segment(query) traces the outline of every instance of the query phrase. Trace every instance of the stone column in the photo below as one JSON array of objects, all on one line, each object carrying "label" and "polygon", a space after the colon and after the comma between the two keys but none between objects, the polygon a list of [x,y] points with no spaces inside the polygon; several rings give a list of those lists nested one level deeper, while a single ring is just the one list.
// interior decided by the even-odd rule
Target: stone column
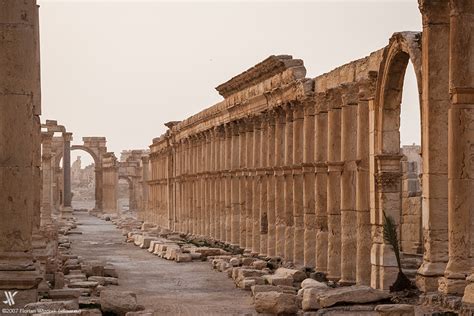
[{"label": "stone column", "polygon": [[294,107],[293,118],[293,159],[292,163],[293,175],[293,221],[294,229],[293,260],[296,265],[304,265],[304,223],[303,196],[304,184],[302,171],[303,157],[303,139],[304,135],[303,131],[304,123],[304,115],[303,104],[297,102]]},{"label": "stone column", "polygon": [[373,98],[375,86],[375,80],[364,82],[360,85],[359,94],[359,99],[357,113],[357,164],[356,185],[357,189],[356,194],[357,230],[357,251],[356,274],[356,281],[357,285],[370,285],[371,273],[370,264],[371,234],[369,194],[369,111],[368,107],[369,99]]},{"label": "stone column", "polygon": [[373,288],[387,290],[395,282],[398,272],[397,264],[393,250],[391,246],[385,243],[383,236],[384,213],[394,219],[398,229],[401,204],[401,155],[379,154],[374,157],[375,166],[374,179],[376,188],[375,201],[372,202],[374,209],[371,213],[372,229],[372,238],[373,242],[371,252],[371,261],[372,265],[371,278],[371,285]]},{"label": "stone column", "polygon": [[339,280],[341,275],[341,224],[340,201],[340,181],[343,164],[341,161],[341,101],[337,91],[333,90],[331,93],[329,101],[330,108],[328,114],[328,156],[327,201],[328,229],[328,260],[327,264],[328,272],[328,279],[333,280]]},{"label": "stone column", "polygon": [[197,178],[196,174],[197,170],[197,136],[193,134],[190,138],[190,188],[191,186],[190,193],[190,217],[191,221],[190,228],[190,232],[193,234],[197,234],[197,228],[198,224],[197,219]]},{"label": "stone column", "polygon": [[232,199],[231,194],[232,178],[231,174],[232,164],[232,127],[230,123],[226,123],[225,126],[225,157],[224,155],[225,163],[225,212],[225,238],[225,242],[231,244],[231,237],[232,215]]},{"label": "stone column", "polygon": [[40,129],[37,123],[41,108],[40,101],[39,65],[38,54],[39,49],[38,24],[38,8],[35,1],[8,1],[2,0],[0,5],[0,69],[0,133],[0,213],[2,218],[0,222],[0,288],[6,291],[18,292],[15,297],[16,309],[27,303],[35,302],[37,298],[36,288],[41,279],[33,263],[32,250],[32,239],[33,219],[39,211],[36,207],[36,195],[40,189],[40,180],[36,178],[39,171],[36,154],[40,148]]},{"label": "stone column", "polygon": [[225,235],[225,214],[226,202],[225,198],[226,192],[226,178],[225,180],[226,174],[226,170],[225,172],[226,167],[225,158],[226,160],[225,150],[226,138],[224,125],[222,125],[220,135],[221,135],[220,140],[220,175],[219,173],[220,181],[219,191],[220,196],[219,219],[220,233],[219,238],[222,242],[226,242]]},{"label": "stone column", "polygon": [[304,266],[309,267],[316,267],[316,224],[315,201],[315,145],[316,140],[315,135],[315,128],[314,103],[307,103],[304,108],[304,114],[303,155],[303,177],[304,181],[303,192],[304,231]]},{"label": "stone column", "polygon": [[438,287],[438,278],[443,275],[447,260],[448,251],[447,247],[448,231],[447,223],[448,185],[448,133],[447,129],[448,121],[449,93],[448,85],[449,69],[449,16],[448,1],[426,0],[419,0],[420,9],[423,19],[422,54],[422,116],[422,154],[423,161],[422,184],[422,222],[424,239],[423,265],[418,270],[416,282],[421,291],[428,292],[436,291]]},{"label": "stone column", "polygon": [[52,182],[53,178],[52,171],[52,154],[51,149],[52,143],[52,139],[54,132],[41,132],[42,140],[42,194],[41,217],[41,227],[46,227],[52,224]]},{"label": "stone column", "polygon": [[276,224],[275,201],[275,188],[276,182],[274,169],[276,165],[275,148],[275,114],[276,114],[273,110],[268,113],[267,119],[268,125],[268,133],[266,141],[268,146],[267,151],[268,160],[267,165],[268,169],[267,174],[267,211],[268,225],[267,248],[267,256],[276,256]]},{"label": "stone column", "polygon": [[316,138],[315,155],[316,164],[315,173],[315,203],[316,225],[316,271],[327,273],[328,255],[328,230],[327,195],[327,179],[328,168],[327,164],[328,154],[328,116],[326,98],[325,93],[319,93],[316,99],[315,118],[315,140]]},{"label": "stone column", "polygon": [[[95,210],[98,212],[102,212],[103,208],[103,177],[101,164],[100,164],[96,166],[94,170],[95,174],[95,186],[96,184],[95,191]],[[101,159],[100,157],[99,160]]]},{"label": "stone column", "polygon": [[205,224],[204,234],[210,238],[211,234],[212,202],[211,201],[212,194],[211,193],[211,179],[212,157],[211,133],[210,129],[205,132],[206,147],[205,148],[205,156],[203,157],[205,164],[205,202],[205,210],[204,208]]},{"label": "stone column", "polygon": [[189,162],[190,158],[189,145],[189,139],[185,138],[183,141],[183,164],[184,168],[183,169],[184,172],[183,183],[183,233],[190,233],[190,204],[189,197],[190,193],[189,178]]},{"label": "stone column", "polygon": [[267,152],[268,148],[268,129],[267,114],[265,113],[261,115],[261,121],[260,156],[260,164],[257,172],[259,179],[259,189],[260,201],[259,205],[260,209],[260,231],[259,229],[260,237],[260,246],[259,255],[267,255],[268,223],[267,188],[267,176],[268,156]]},{"label": "stone column", "polygon": [[285,112],[282,108],[278,108],[276,116],[275,135],[275,174],[276,178],[275,193],[275,211],[276,233],[276,256],[285,257],[285,252],[285,198],[284,194],[285,184],[284,172],[283,168],[285,163],[285,130],[286,116]]},{"label": "stone column", "polygon": [[344,92],[342,96],[343,105],[341,116],[341,159],[344,163],[341,179],[341,278],[340,283],[350,285],[356,283],[356,266],[357,244],[357,226],[353,223],[357,223],[356,204],[356,175],[357,165],[356,161],[357,157],[357,115],[358,93],[358,85],[349,85],[344,87]]},{"label": "stone column", "polygon": [[72,215],[72,204],[71,206],[72,198],[71,186],[70,151],[70,146],[72,139],[72,133],[65,132],[63,135],[64,143],[63,166],[64,178],[64,182],[63,197],[64,195],[63,206],[61,216],[64,218],[70,218]]},{"label": "stone column", "polygon": [[231,174],[231,218],[231,232],[230,241],[232,245],[238,245],[240,241],[240,215],[239,186],[239,179],[238,175],[239,161],[240,152],[239,143],[239,122],[235,121],[231,123],[231,147],[230,151],[231,157],[231,166],[230,170]]},{"label": "stone column", "polygon": [[253,117],[249,117],[247,121],[246,128],[246,160],[247,162],[246,167],[247,171],[246,192],[246,207],[245,211],[246,215],[246,242],[245,247],[249,252],[252,248],[253,233],[252,235],[253,227],[253,182],[255,177],[255,173],[253,169],[254,164],[253,157],[254,128],[254,124]]},{"label": "stone column", "polygon": [[261,117],[255,117],[254,122],[254,130],[253,153],[253,170],[254,178],[252,182],[253,186],[252,188],[253,196],[252,200],[253,204],[252,208],[253,210],[252,248],[252,253],[258,254],[260,250],[260,197],[261,183],[260,176],[258,169],[260,166],[261,156],[260,158],[261,135]]},{"label": "stone column", "polygon": [[218,224],[217,220],[218,208],[218,187],[217,183],[218,159],[218,136],[217,129],[213,128],[211,132],[211,136],[212,158],[211,167],[212,171],[211,178],[211,204],[212,202],[211,209],[211,237],[217,238],[217,228]]},{"label": "stone column", "polygon": [[204,184],[203,171],[204,161],[203,157],[204,145],[204,136],[201,132],[196,136],[198,136],[196,163],[196,181],[197,187],[196,201],[197,207],[197,232],[199,235],[203,235],[204,227],[204,209],[205,197]]},{"label": "stone column", "polygon": [[246,212],[247,208],[246,197],[246,187],[247,179],[246,175],[247,161],[247,145],[246,140],[247,134],[246,127],[247,123],[247,119],[245,119],[238,125],[239,131],[239,191],[240,213],[240,231],[239,244],[241,248],[246,248],[247,228],[247,216]]},{"label": "stone column", "polygon": [[283,194],[284,192],[284,207],[285,229],[285,259],[292,262],[294,258],[294,226],[293,203],[293,172],[292,168],[293,162],[293,109],[291,105],[286,107],[285,146],[284,176],[285,180]]},{"label": "stone column", "polygon": [[[450,0],[450,56],[449,83],[451,98],[451,104],[449,109],[448,138],[449,149],[448,154],[448,218],[449,240],[449,259],[445,273],[445,279],[440,284],[440,290],[448,294],[463,294],[466,283],[465,277],[473,272],[473,247],[471,238],[472,230],[474,203],[474,37],[474,5],[472,1],[458,0]],[[472,282],[467,289],[464,298],[464,303],[470,303],[473,299],[474,286]]]},{"label": "stone column", "polygon": [[150,160],[148,155],[146,156],[141,157],[142,163],[142,185],[143,203],[144,221],[147,222],[149,221],[149,214],[148,216],[149,208],[148,202],[149,200],[149,186],[148,182],[150,179],[149,168],[149,164]]}]

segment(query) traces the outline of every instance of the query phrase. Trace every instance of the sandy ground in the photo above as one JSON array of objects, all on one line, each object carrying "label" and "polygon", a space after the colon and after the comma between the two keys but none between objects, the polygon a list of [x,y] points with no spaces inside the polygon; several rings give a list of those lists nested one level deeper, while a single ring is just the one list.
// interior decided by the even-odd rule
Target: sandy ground
[{"label": "sandy ground", "polygon": [[223,273],[213,271],[208,262],[177,263],[156,257],[145,250],[124,242],[124,236],[110,222],[106,222],[82,212],[75,212],[78,222],[78,230],[82,231],[83,235],[70,235],[73,253],[88,259],[101,260],[114,264],[119,274],[119,285],[113,288],[133,291],[137,294],[139,303],[149,309],[155,310],[158,315],[256,315],[249,292],[235,288],[233,282]]}]

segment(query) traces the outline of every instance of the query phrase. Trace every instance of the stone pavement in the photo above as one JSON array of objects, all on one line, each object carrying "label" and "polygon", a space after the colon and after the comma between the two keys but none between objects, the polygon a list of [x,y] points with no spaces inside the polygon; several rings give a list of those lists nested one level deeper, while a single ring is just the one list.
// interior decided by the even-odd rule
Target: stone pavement
[{"label": "stone pavement", "polygon": [[160,315],[169,314],[192,315],[251,315],[256,313],[249,293],[235,288],[233,282],[224,274],[210,270],[208,262],[193,262],[182,264],[159,258],[130,244],[124,242],[125,237],[110,222],[106,222],[82,212],[76,212],[78,228],[84,234],[69,236],[72,243],[71,248],[74,253],[87,259],[94,259],[106,261],[113,264],[116,268],[119,276],[119,286],[115,289],[132,291],[137,294],[138,302],[147,309],[155,310]]}]

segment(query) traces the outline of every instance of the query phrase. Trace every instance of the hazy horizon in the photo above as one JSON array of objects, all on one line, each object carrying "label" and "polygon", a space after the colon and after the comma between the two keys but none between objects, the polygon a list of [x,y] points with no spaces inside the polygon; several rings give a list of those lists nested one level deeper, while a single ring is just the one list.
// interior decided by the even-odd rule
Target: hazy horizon
[{"label": "hazy horizon", "polygon": [[[80,1],[42,0],[40,10],[42,91],[42,121],[53,118],[74,134],[74,144],[79,144],[84,136],[107,136],[108,151],[114,151],[118,158],[122,149],[147,149],[153,138],[162,134],[166,129],[164,122],[184,119],[222,100],[215,87],[256,64],[270,55],[289,54],[304,61],[307,71],[307,77],[312,78],[353,60],[361,58],[387,45],[392,34],[401,31],[421,31],[421,19],[417,1],[382,1],[274,2],[222,1],[218,2],[106,1]],[[413,71],[410,67],[407,71],[402,110],[401,144],[419,143],[420,135],[418,98]],[[82,156],[83,166],[91,162],[88,154],[74,151],[72,161],[78,155]]]}]

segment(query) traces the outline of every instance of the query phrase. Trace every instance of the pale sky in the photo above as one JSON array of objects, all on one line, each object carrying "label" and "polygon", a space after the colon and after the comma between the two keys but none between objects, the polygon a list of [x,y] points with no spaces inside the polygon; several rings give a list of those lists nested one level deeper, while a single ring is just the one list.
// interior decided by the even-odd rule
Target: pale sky
[{"label": "pale sky", "polygon": [[[42,119],[56,119],[74,134],[74,144],[81,143],[82,136],[107,136],[108,149],[120,157],[120,150],[148,148],[153,138],[162,134],[166,129],[163,123],[174,120],[181,120],[222,100],[215,87],[271,55],[288,54],[303,60],[307,69],[307,77],[313,78],[336,67],[364,56],[387,45],[390,37],[396,31],[421,31],[421,17],[416,0],[382,1],[259,1],[222,1],[216,2],[192,1],[184,2],[144,1],[40,0],[42,95]],[[419,107],[413,69],[407,71],[402,112],[401,144],[420,143]],[[80,154],[85,164],[91,160],[84,152],[73,152],[73,158]]]}]

